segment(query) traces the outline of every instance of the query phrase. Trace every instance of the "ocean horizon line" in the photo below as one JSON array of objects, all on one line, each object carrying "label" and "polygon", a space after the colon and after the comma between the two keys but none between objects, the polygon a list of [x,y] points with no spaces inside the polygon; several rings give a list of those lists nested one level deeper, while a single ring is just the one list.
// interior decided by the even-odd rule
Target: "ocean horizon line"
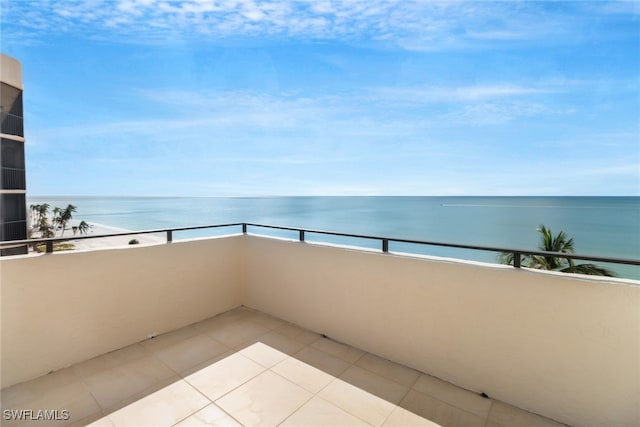
[{"label": "ocean horizon line", "polygon": [[347,194],[303,195],[305,194],[289,195],[238,195],[234,196],[226,195],[154,195],[76,195],[72,194],[40,195],[31,195],[27,194],[27,198],[117,198],[160,199],[171,198],[175,199],[184,198],[204,198],[249,199],[272,198],[296,198],[319,197],[390,197],[422,197],[445,198],[449,197],[453,198],[458,197],[463,198],[539,198],[640,198],[640,195],[533,195],[438,195],[408,194],[377,194],[373,195],[357,194],[353,195]]}]

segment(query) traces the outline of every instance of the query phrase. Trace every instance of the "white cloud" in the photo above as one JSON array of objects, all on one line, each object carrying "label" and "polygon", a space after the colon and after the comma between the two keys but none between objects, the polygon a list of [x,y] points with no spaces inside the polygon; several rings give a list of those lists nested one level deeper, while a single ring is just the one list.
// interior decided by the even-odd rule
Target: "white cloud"
[{"label": "white cloud", "polygon": [[526,86],[505,83],[505,84],[474,85],[456,86],[430,86],[396,87],[377,88],[371,89],[371,95],[373,99],[378,99],[385,102],[400,103],[428,103],[439,102],[454,103],[472,101],[483,101],[488,99],[522,97],[535,95],[552,94],[562,92],[559,88],[548,85],[536,85]]},{"label": "white cloud", "polygon": [[636,9],[615,4],[599,8],[588,7],[580,3],[568,3],[562,8],[549,8],[539,2],[443,2],[371,0],[316,1],[312,0],[267,1],[201,0],[121,0],[4,1],[3,5],[2,24],[7,26],[33,30],[46,34],[65,32],[86,37],[99,37],[127,43],[153,43],[166,39],[165,31],[169,31],[171,36],[186,37],[198,37],[205,35],[218,39],[251,35],[294,37],[309,39],[340,39],[369,44],[373,40],[413,50],[437,50],[455,47],[468,47],[486,41],[538,40],[551,38],[559,40],[572,34],[577,37],[592,36],[579,17],[584,14],[635,13]]}]

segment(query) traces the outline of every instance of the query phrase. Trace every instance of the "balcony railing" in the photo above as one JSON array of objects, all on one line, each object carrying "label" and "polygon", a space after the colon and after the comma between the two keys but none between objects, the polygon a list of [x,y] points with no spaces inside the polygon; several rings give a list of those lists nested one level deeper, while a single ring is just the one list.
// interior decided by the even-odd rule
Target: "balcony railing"
[{"label": "balcony railing", "polygon": [[47,253],[53,252],[53,243],[75,240],[93,239],[111,237],[166,233],[166,243],[173,243],[173,232],[232,227],[240,227],[243,234],[248,233],[249,228],[263,228],[298,232],[298,241],[304,242],[308,234],[315,234],[373,240],[380,242],[380,248],[383,253],[389,253],[389,242],[452,248],[513,254],[514,267],[521,268],[522,256],[532,255],[548,257],[555,257],[574,260],[582,260],[620,264],[640,266],[640,259],[635,259],[599,256],[545,251],[474,245],[418,240],[357,234],[272,225],[249,223],[227,223],[225,224],[145,230],[96,235],[89,235],[66,237],[32,239],[0,242],[0,247],[20,245],[45,244]]},{"label": "balcony railing", "polygon": [[0,223],[0,249],[7,247],[21,246],[25,244],[25,240],[20,240],[27,236],[27,224],[26,220],[19,220],[17,221],[9,221]]},{"label": "balcony railing", "polygon": [[24,135],[24,130],[23,117],[13,114],[5,112],[0,113],[1,127],[1,133],[5,134],[18,136],[23,137]]},{"label": "balcony railing", "polygon": [[0,177],[0,189],[22,190],[26,189],[25,168],[16,168],[2,167]]}]

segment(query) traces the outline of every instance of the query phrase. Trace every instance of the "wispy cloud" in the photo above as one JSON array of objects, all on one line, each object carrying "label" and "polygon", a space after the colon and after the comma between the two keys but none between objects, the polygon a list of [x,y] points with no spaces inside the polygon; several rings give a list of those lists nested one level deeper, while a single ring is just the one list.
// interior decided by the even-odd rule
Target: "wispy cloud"
[{"label": "wispy cloud", "polygon": [[485,85],[445,86],[426,86],[374,88],[370,90],[371,98],[386,102],[401,103],[416,103],[420,104],[438,102],[453,103],[471,101],[484,101],[494,99],[501,99],[517,97],[526,97],[530,95],[538,95],[559,93],[563,91],[557,87],[546,85],[526,86],[511,84],[491,84]]},{"label": "wispy cloud", "polygon": [[[6,34],[11,36],[14,29],[24,35],[28,31],[46,34],[69,33],[81,37],[115,40],[126,43],[155,43],[205,37],[217,40],[257,36],[262,37],[298,37],[323,40],[338,39],[361,43],[388,43],[412,50],[437,50],[455,47],[468,47],[490,41],[534,40],[592,36],[578,17],[585,11],[591,14],[636,13],[638,9],[624,4],[634,2],[607,3],[606,7],[595,8],[581,3],[568,2],[559,7],[550,8],[541,2],[471,2],[449,1],[444,2],[371,0],[330,1],[302,0],[289,1],[183,0],[58,0],[18,1],[2,0],[2,24],[10,29]],[[19,37],[12,37],[12,42],[20,42]]]}]

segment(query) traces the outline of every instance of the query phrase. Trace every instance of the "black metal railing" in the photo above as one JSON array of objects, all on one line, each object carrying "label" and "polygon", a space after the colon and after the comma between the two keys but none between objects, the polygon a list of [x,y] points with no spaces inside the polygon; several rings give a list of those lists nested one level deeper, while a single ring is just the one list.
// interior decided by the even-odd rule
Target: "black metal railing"
[{"label": "black metal railing", "polygon": [[[18,220],[16,221],[10,221],[0,222],[0,241],[14,241],[22,242],[27,236],[27,224],[26,220]],[[9,245],[2,245],[1,248]]]},{"label": "black metal railing", "polygon": [[24,137],[24,123],[23,117],[10,113],[6,112],[2,112],[0,115],[0,129],[1,133],[11,135],[17,136]]},{"label": "black metal railing", "polygon": [[22,190],[26,189],[25,168],[20,168],[0,167],[0,189]]},{"label": "black metal railing", "polygon": [[630,259],[611,257],[575,254],[509,248],[451,243],[377,236],[309,229],[282,226],[251,223],[229,223],[224,224],[149,230],[131,231],[98,235],[86,235],[51,238],[42,238],[14,241],[0,242],[0,248],[8,246],[22,245],[45,244],[47,253],[53,252],[53,244],[59,242],[122,236],[131,236],[135,235],[165,233],[167,243],[173,243],[173,232],[232,227],[241,227],[242,234],[247,234],[250,227],[292,231],[297,232],[299,242],[306,242],[307,234],[315,234],[380,241],[382,253],[389,253],[389,242],[474,250],[513,254],[514,267],[520,268],[522,257],[526,255],[531,255],[593,261],[640,266],[640,259]]}]

